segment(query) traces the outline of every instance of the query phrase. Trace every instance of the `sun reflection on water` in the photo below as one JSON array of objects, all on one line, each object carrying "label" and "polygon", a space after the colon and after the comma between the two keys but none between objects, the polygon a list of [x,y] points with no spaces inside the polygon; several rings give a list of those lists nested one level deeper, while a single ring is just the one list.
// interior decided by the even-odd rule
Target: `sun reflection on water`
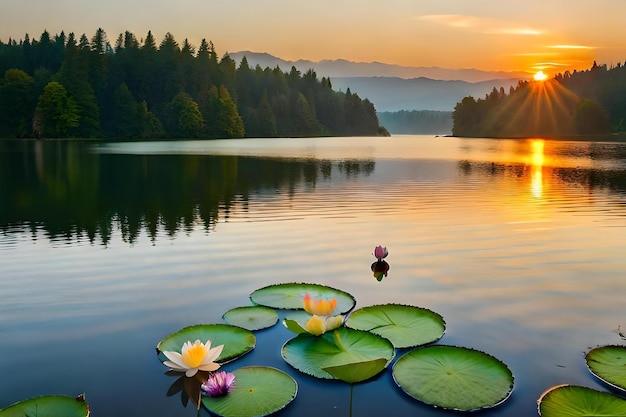
[{"label": "sun reflection on water", "polygon": [[540,199],[543,194],[543,176],[544,154],[544,140],[540,139],[533,139],[531,143],[532,154],[531,159],[531,190],[533,197]]}]

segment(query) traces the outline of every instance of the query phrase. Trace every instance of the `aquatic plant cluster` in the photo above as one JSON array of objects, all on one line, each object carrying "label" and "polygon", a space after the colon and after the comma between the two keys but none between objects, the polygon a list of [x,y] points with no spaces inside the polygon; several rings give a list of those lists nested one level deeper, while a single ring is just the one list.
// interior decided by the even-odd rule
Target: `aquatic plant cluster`
[{"label": "aquatic plant cluster", "polygon": [[[298,382],[284,371],[263,365],[241,367],[230,372],[220,371],[221,365],[235,361],[256,347],[255,332],[278,324],[278,311],[284,313],[282,324],[296,335],[282,344],[281,355],[285,362],[301,373],[323,380],[338,380],[350,384],[367,382],[387,369],[395,358],[397,349],[408,348],[394,363],[391,370],[393,380],[400,390],[421,403],[456,412],[470,412],[495,407],[503,403],[511,396],[514,386],[514,377],[507,365],[487,353],[475,349],[435,343],[445,334],[446,324],[440,314],[421,307],[397,304],[379,304],[355,309],[356,299],[345,291],[313,283],[279,283],[254,290],[249,297],[252,304],[231,309],[222,316],[225,323],[191,325],[172,333],[159,342],[156,347],[158,357],[169,370],[165,373],[179,377],[172,387],[179,386],[198,409],[204,407],[213,415],[228,417],[266,416],[282,410],[297,397]],[[603,392],[580,386],[560,385],[546,390],[538,400],[538,414],[544,417],[579,417],[593,415],[626,416],[626,346],[608,345],[591,349],[584,358],[592,374],[618,393]],[[81,417],[89,415],[89,406],[83,397],[43,396],[22,401],[0,410],[0,417],[23,415]],[[386,248],[378,246],[373,253],[379,263],[388,255]]]}]

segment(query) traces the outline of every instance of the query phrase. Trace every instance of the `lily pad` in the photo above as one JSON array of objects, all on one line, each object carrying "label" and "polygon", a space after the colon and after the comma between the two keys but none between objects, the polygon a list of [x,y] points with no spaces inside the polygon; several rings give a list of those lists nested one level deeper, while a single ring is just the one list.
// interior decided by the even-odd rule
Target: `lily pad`
[{"label": "lily pad", "polygon": [[373,377],[382,371],[395,356],[395,349],[389,340],[369,332],[342,327],[319,336],[314,336],[303,333],[288,341],[283,345],[281,353],[285,361],[294,368],[306,374],[323,379],[338,379],[351,383],[360,382]]},{"label": "lily pad", "polygon": [[[227,324],[200,324],[186,327],[168,336],[159,342],[157,346],[158,352],[169,351],[175,351],[180,352],[183,345],[186,341],[192,341],[199,340],[204,343],[210,339],[212,348],[224,344],[222,352],[216,362],[223,363],[231,361],[243,355],[253,349],[256,344],[256,337],[251,331],[240,327]],[[159,356],[162,361],[167,360],[161,353]]]},{"label": "lily pad", "polygon": [[337,298],[337,305],[333,314],[344,314],[354,308],[356,301],[353,296],[343,291],[330,287],[322,285],[310,283],[284,283],[267,286],[256,290],[250,295],[250,299],[256,304],[268,307],[283,309],[303,309],[303,298],[306,293],[317,298]]},{"label": "lily pad", "polygon": [[241,327],[251,331],[264,329],[272,326],[276,324],[278,320],[278,315],[274,309],[262,306],[244,306],[230,309],[221,317],[229,324]]},{"label": "lily pad", "polygon": [[437,341],[443,336],[446,326],[444,319],[438,314],[428,309],[413,306],[394,304],[386,304],[364,307],[352,312],[346,322],[346,326],[355,329],[368,331],[384,337],[390,340],[396,348],[405,348],[423,345]]},{"label": "lily pad", "polygon": [[399,387],[410,396],[420,401],[434,406],[457,411],[472,411],[493,407],[502,403],[509,397],[513,388],[514,378],[507,365],[490,355],[473,349],[451,346],[435,345],[415,349],[400,357],[395,364],[392,372],[394,380]]},{"label": "lily pad", "polygon": [[85,401],[84,396],[82,395],[76,398],[64,396],[42,396],[20,401],[0,410],[0,417],[22,417],[26,416],[49,417],[56,417],[60,416],[67,417],[85,417],[89,416],[90,410],[89,406]]},{"label": "lily pad", "polygon": [[623,392],[626,392],[626,346],[608,345],[595,348],[589,351],[585,357],[587,365],[591,373],[610,386]]},{"label": "lily pad", "polygon": [[202,403],[211,413],[224,417],[260,417],[274,413],[282,409],[295,398],[297,391],[297,383],[293,378],[283,371],[271,367],[251,366],[241,368],[234,371],[235,381],[230,393],[221,397],[215,397],[203,396]]},{"label": "lily pad", "polygon": [[385,358],[381,358],[368,361],[336,366],[323,367],[322,370],[327,372],[337,379],[341,380],[348,383],[357,383],[371,378],[379,373],[386,368],[388,362]]},{"label": "lily pad", "polygon": [[538,412],[541,417],[575,417],[604,416],[609,417],[626,416],[626,400],[608,392],[604,392],[585,387],[569,385],[560,385],[551,388],[542,394],[538,401]]}]

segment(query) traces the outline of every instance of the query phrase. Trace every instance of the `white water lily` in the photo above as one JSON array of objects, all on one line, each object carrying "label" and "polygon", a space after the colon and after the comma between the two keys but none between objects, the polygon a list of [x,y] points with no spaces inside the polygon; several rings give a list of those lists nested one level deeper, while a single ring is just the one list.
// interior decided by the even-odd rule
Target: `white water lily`
[{"label": "white water lily", "polygon": [[193,377],[199,370],[206,371],[216,371],[221,365],[215,362],[221,353],[224,345],[220,345],[211,349],[211,340],[203,344],[200,340],[196,340],[193,344],[189,341],[185,342],[182,347],[181,353],[173,351],[163,351],[163,353],[169,360],[162,362],[167,366],[176,371],[185,372],[187,377]]}]

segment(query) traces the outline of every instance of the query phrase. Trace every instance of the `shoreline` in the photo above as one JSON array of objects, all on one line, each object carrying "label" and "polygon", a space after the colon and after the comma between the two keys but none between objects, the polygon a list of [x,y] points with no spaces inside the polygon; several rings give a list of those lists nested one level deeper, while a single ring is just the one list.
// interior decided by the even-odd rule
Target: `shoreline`
[{"label": "shoreline", "polygon": [[518,136],[520,137],[512,136],[463,136],[451,135],[439,136],[442,137],[449,137],[470,139],[474,138],[491,139],[503,139],[524,140],[539,139],[544,140],[567,141],[578,141],[601,142],[626,142],[626,132],[619,132],[619,133],[588,135],[573,135],[551,136]]}]

